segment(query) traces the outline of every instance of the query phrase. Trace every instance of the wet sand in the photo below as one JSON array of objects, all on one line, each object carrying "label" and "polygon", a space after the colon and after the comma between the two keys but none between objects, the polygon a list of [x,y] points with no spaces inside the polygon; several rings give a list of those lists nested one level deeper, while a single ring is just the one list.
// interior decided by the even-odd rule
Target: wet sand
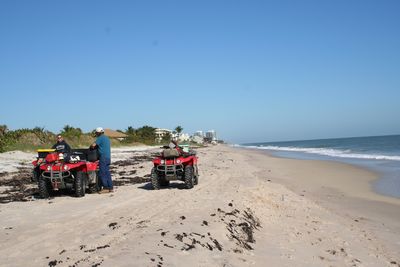
[{"label": "wet sand", "polygon": [[343,163],[328,161],[304,160],[281,158],[274,157],[265,152],[252,150],[250,151],[258,155],[255,159],[256,164],[262,164],[264,161],[263,157],[266,156],[271,165],[271,176],[275,182],[283,185],[297,194],[306,198],[327,209],[331,212],[342,217],[358,223],[362,223],[365,228],[375,233],[375,235],[383,240],[384,245],[394,251],[398,251],[397,257],[400,257],[400,199],[379,194],[373,190],[373,182],[380,178],[378,174],[360,167]]}]

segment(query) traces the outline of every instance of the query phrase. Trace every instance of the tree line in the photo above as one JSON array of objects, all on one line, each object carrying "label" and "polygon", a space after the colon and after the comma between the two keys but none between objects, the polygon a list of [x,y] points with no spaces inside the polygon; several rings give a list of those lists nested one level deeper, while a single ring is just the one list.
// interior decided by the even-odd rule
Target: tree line
[{"label": "tree line", "polygon": [[[61,133],[70,145],[77,148],[88,147],[95,139],[94,130],[91,132],[83,132],[82,129],[74,127],[66,124],[59,133],[54,133],[42,127],[26,128],[14,130],[8,129],[7,125],[0,125],[0,152],[15,150],[34,150],[40,148],[50,147],[55,143],[56,135]],[[155,132],[156,128],[151,126],[146,125],[136,129],[132,126],[130,126],[125,130],[116,130],[126,134],[128,137],[121,141],[115,140],[111,140],[114,146],[140,143],[148,145],[152,145],[156,144],[156,134]],[[171,139],[171,135],[166,134],[162,139],[161,143],[167,142]],[[181,126],[177,126],[174,132],[181,133],[183,129]]]}]

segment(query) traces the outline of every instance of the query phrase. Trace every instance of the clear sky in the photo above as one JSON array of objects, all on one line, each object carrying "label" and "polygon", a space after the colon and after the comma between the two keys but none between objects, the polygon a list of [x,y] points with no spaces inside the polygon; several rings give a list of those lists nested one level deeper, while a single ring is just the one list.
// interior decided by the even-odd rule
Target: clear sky
[{"label": "clear sky", "polygon": [[392,134],[400,134],[400,1],[381,0],[251,1],[228,0],[196,1],[99,1],[35,1],[1,0],[0,5],[0,124],[6,124],[11,129],[41,127],[57,132],[66,124],[88,131],[99,126],[123,130],[130,126],[137,128],[146,125],[172,129],[179,125],[187,132],[215,129],[221,138],[234,143]]}]

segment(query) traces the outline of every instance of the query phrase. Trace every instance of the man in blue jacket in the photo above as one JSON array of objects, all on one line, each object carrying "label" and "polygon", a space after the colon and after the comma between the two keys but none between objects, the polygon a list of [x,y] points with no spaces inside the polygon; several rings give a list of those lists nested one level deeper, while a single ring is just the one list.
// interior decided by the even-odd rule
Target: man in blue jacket
[{"label": "man in blue jacket", "polygon": [[97,147],[99,154],[99,174],[103,187],[101,191],[99,191],[100,194],[105,193],[109,193],[113,192],[113,185],[110,171],[109,167],[111,162],[111,152],[110,141],[108,137],[104,134],[104,130],[101,126],[95,129],[96,137],[96,142],[91,145],[93,148]]}]

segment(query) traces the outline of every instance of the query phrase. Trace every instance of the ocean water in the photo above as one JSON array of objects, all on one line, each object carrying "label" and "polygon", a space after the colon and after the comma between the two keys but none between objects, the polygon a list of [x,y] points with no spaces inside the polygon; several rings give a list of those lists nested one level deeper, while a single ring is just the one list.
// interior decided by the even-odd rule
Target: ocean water
[{"label": "ocean water", "polygon": [[343,162],[367,168],[380,174],[380,179],[374,182],[372,186],[377,193],[398,198],[400,198],[400,135],[391,135],[389,136],[359,137],[295,141],[251,143],[236,145],[242,147],[264,150],[276,156],[290,158],[314,160],[330,160]]}]

